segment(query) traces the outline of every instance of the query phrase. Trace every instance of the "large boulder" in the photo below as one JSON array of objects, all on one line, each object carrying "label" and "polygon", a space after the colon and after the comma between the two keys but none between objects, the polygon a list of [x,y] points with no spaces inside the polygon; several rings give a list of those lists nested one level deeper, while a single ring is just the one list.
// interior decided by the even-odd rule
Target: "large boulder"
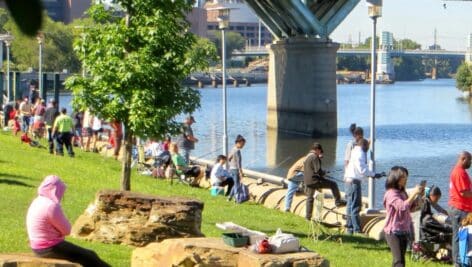
[{"label": "large boulder", "polygon": [[54,259],[42,258],[36,257],[30,254],[18,254],[0,254],[0,267],[79,267],[82,265],[59,259]]},{"label": "large boulder", "polygon": [[162,267],[329,267],[329,262],[315,252],[304,252],[280,254],[258,254],[250,251],[246,248],[236,248],[226,245],[221,238],[182,238],[180,239],[168,239],[160,243],[154,243],[150,244],[145,247],[137,248],[132,252],[131,267],[138,267],[157,266]]},{"label": "large boulder", "polygon": [[244,267],[329,267],[329,262],[318,254],[314,252],[300,252],[296,253],[276,254],[258,254],[245,250],[240,252],[238,259],[237,266]]},{"label": "large boulder", "polygon": [[132,254],[131,267],[137,267],[157,266],[164,267],[233,267],[237,266],[238,255],[242,248],[235,248],[224,244],[221,238],[185,238],[181,239],[167,239],[160,243],[153,243],[141,248],[136,248]]},{"label": "large boulder", "polygon": [[191,237],[199,237],[204,235],[201,232],[201,226],[203,203],[199,201],[191,199],[178,197],[162,197],[142,194],[125,191],[118,191],[104,190],[97,193],[95,200],[78,219],[73,226],[72,231],[72,236],[83,239],[98,241],[106,243],[125,244],[135,246],[144,246],[149,243],[161,241],[168,238]]}]

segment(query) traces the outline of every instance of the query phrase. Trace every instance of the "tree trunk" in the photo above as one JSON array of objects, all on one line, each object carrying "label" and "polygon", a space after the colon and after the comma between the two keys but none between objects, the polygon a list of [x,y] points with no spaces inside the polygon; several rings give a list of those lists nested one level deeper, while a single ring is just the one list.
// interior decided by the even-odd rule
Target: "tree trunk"
[{"label": "tree trunk", "polygon": [[124,135],[124,153],[122,161],[121,185],[121,189],[125,191],[130,191],[131,189],[130,183],[131,175],[131,164],[132,156],[133,134],[129,130],[125,128]]}]

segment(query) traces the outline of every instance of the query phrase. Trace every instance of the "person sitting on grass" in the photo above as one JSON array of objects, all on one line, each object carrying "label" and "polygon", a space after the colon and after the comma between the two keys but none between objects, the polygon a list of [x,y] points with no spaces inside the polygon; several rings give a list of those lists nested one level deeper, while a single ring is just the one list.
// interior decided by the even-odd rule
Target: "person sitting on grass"
[{"label": "person sitting on grass", "polygon": [[[199,177],[200,173],[201,172],[199,167],[197,166],[189,167],[186,162],[184,157],[183,156],[179,154],[179,149],[177,143],[171,143],[169,149],[170,155],[171,153],[172,162],[175,167],[176,173],[181,179],[183,174],[185,178],[186,177],[192,177],[196,178]],[[194,181],[195,184],[198,181]]]},{"label": "person sitting on grass", "polygon": [[66,187],[59,177],[54,175],[50,175],[45,177],[38,189],[38,196],[34,199],[29,208],[27,214],[26,223],[30,247],[37,256],[44,258],[54,258],[66,260],[86,266],[108,267],[110,265],[100,259],[95,252],[73,244],[65,240],[65,236],[69,235],[71,230],[71,226],[63,211],[60,203],[63,197]]},{"label": "person sitting on grass", "polygon": [[217,158],[216,162],[217,162],[213,167],[211,171],[210,178],[210,182],[212,187],[223,187],[228,186],[227,190],[226,191],[225,196],[228,196],[232,189],[234,184],[234,182],[231,176],[231,175],[226,168],[226,164],[227,160],[226,156],[220,154]]}]

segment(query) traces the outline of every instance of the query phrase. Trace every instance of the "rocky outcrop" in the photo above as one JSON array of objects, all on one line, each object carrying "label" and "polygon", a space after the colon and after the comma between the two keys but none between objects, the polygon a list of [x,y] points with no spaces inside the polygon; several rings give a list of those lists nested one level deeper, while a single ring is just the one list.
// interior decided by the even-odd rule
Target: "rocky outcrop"
[{"label": "rocky outcrop", "polygon": [[0,267],[30,267],[34,266],[35,267],[79,267],[82,265],[59,259],[53,259],[41,258],[28,254],[0,254]]},{"label": "rocky outcrop", "polygon": [[168,239],[160,243],[153,243],[141,248],[137,248],[132,252],[131,267],[138,267],[156,266],[163,267],[328,267],[330,263],[315,252],[305,252],[281,254],[257,254],[252,252],[245,248],[236,248],[226,245],[221,238],[183,238],[181,239]]},{"label": "rocky outcrop", "polygon": [[142,248],[137,248],[132,252],[131,267],[146,267],[150,266],[171,267],[235,267],[237,262],[239,253],[242,249],[240,248],[235,248],[225,245],[221,238],[186,238],[182,239],[169,239],[159,243],[154,243]]},{"label": "rocky outcrop", "polygon": [[162,197],[142,194],[125,191],[101,191],[97,193],[95,200],[78,219],[75,223],[72,229],[72,236],[83,239],[98,241],[106,243],[123,244],[135,246],[144,246],[153,242],[159,242],[168,238],[191,237],[199,237],[204,235],[200,231],[202,218],[203,203],[199,201],[191,199],[179,197]]}]

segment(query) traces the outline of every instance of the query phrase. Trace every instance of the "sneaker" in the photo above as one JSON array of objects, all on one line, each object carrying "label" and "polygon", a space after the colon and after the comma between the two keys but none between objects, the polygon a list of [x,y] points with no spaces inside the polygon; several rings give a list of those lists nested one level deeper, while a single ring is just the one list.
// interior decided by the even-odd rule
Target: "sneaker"
[{"label": "sneaker", "polygon": [[335,206],[338,208],[346,206],[347,202],[344,200],[338,200],[335,202]]}]

